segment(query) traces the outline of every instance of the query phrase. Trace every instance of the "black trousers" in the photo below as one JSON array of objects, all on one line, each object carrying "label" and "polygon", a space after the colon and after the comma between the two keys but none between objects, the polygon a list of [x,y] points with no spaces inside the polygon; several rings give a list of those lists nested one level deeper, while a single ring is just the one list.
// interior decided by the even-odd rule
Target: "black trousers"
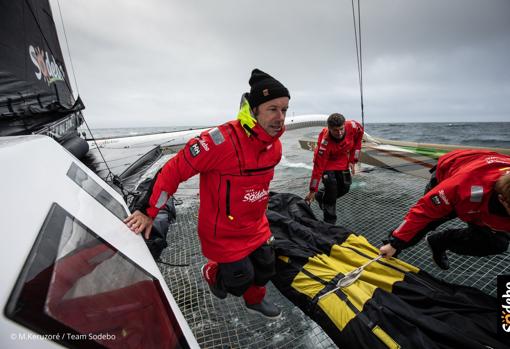
[{"label": "black trousers", "polygon": [[337,220],[336,209],[336,200],[349,192],[352,181],[351,175],[349,170],[344,170],[340,171],[324,171],[322,178],[323,187],[319,190],[317,199],[322,201],[325,222],[334,224]]},{"label": "black trousers", "polygon": [[461,255],[480,256],[486,256],[496,254],[504,253],[508,248],[510,240],[510,233],[493,232],[489,227],[483,227],[471,224],[468,224],[467,228],[445,230],[438,233],[445,248],[446,249]]},{"label": "black trousers", "polygon": [[242,296],[251,285],[263,286],[276,274],[275,265],[275,254],[273,246],[269,244],[264,244],[248,256],[238,261],[227,263],[218,263],[217,286],[220,288],[236,296]]},{"label": "black trousers", "polygon": [[[503,253],[508,249],[510,241],[510,234],[493,231],[489,228],[468,223],[466,228],[452,229],[444,230],[436,233],[439,243],[443,246],[445,250],[449,250],[457,254],[475,256],[485,256]],[[440,220],[432,222],[422,230],[411,240],[409,245],[414,245],[420,240],[429,232],[434,230],[444,223],[457,217],[454,211],[451,215]],[[431,170],[431,178],[425,189],[425,194],[437,185],[434,166]]]}]

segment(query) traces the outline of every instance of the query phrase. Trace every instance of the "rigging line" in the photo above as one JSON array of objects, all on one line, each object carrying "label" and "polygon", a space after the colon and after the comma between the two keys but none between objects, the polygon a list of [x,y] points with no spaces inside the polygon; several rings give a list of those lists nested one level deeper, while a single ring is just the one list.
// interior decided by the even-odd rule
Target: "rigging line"
[{"label": "rigging line", "polygon": [[[144,142],[138,143],[128,146],[112,146],[106,145],[102,146],[102,148],[107,149],[117,150],[126,149],[138,149],[147,148],[149,147],[154,148],[160,146],[165,146],[165,143],[168,143],[172,141],[165,141],[161,143],[153,143],[152,141],[148,142]],[[177,146],[179,145],[174,145]]]},{"label": "rigging line", "polygon": [[[124,160],[129,159],[134,157],[131,155],[127,156],[117,158],[113,158],[108,161],[114,162],[121,161],[119,160]],[[92,165],[98,165],[102,163],[102,161],[95,161],[90,163]],[[145,155],[142,153],[140,154],[135,154],[136,156],[140,156]],[[88,139],[91,140],[93,139]],[[94,150],[96,149],[91,149]]]},{"label": "rigging line", "polygon": [[360,67],[359,62],[360,58],[359,57],[358,38],[357,32],[355,11],[354,4],[354,0],[351,0],[352,8],[353,22],[354,32],[355,44],[356,50],[356,54],[358,73],[358,80],[360,81],[361,78],[360,73]]},{"label": "rigging line", "polygon": [[[69,58],[72,73],[77,95],[79,95],[79,89],[77,81],[73,62],[71,52],[70,46],[68,41],[67,34],[64,22],[60,4],[60,0],[57,0],[57,3],[59,11],[60,18],[65,40]],[[100,149],[99,148],[97,143],[86,120],[82,115],[83,120],[102,159],[108,171],[108,173],[105,179],[107,182],[110,177],[113,183],[114,176]],[[124,190],[121,183],[119,183],[119,187],[124,194]],[[69,85],[70,90],[72,90]]]},{"label": "rigging line", "polygon": [[[110,149],[123,149],[128,148],[132,149],[141,148],[145,148],[149,146],[155,147],[160,146],[165,146],[166,143],[170,143],[176,140],[178,138],[172,138],[170,139],[164,140],[159,143],[154,143],[157,141],[155,140],[146,140],[134,143],[133,144],[132,146],[115,146],[103,145],[103,148]],[[109,140],[109,138],[108,137],[103,137],[96,140],[101,141]],[[115,137],[110,139],[116,139],[123,138],[125,137]],[[181,144],[176,144],[172,145],[168,145],[171,147],[174,146],[178,146]],[[186,145],[182,142],[182,146]],[[116,143],[112,143],[110,144],[114,144]],[[106,143],[109,144],[111,143]]]},{"label": "rigging line", "polygon": [[65,40],[68,53],[69,60],[71,65],[71,69],[77,94],[78,96],[79,94],[79,90],[74,67],[72,57],[70,50],[70,46],[69,45],[66,31],[61,10],[60,2],[61,1],[57,0],[58,7],[62,26]]},{"label": "rigging line", "polygon": [[364,122],[364,106],[363,79],[363,67],[362,52],[361,31],[361,13],[360,4],[361,0],[358,0],[358,23],[359,45],[359,52],[360,74],[360,94],[361,102],[362,122],[362,126],[365,127]]},{"label": "rigging line", "polygon": [[[111,177],[113,178],[114,176],[111,170],[102,153],[98,146],[98,145],[85,118],[83,118],[83,120],[86,126],[98,151],[108,171],[108,173],[106,177],[105,175],[105,180],[108,181],[108,178]],[[121,190],[123,190],[122,187]]]},{"label": "rigging line", "polygon": [[[363,90],[363,71],[362,56],[361,33],[361,17],[360,0],[358,0],[357,6],[358,8],[358,20],[356,21],[356,17],[355,10],[354,0],[351,0],[353,17],[354,33],[355,39],[356,51],[358,70],[358,75],[360,91],[362,122],[362,126],[365,127],[364,122],[364,111]],[[359,25],[356,28],[356,23]]]}]

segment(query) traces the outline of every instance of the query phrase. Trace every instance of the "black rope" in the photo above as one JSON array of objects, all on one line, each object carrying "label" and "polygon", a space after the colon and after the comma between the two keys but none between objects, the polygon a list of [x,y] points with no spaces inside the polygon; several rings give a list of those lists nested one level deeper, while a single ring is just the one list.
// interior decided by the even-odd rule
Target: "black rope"
[{"label": "black rope", "polygon": [[362,56],[361,33],[361,19],[360,0],[357,0],[357,8],[358,15],[356,19],[354,0],[351,0],[352,6],[353,20],[355,41],[356,51],[358,70],[358,76],[360,89],[361,109],[362,122],[362,126],[365,127],[364,120],[364,112],[363,89],[363,71]]},{"label": "black rope", "polygon": [[159,259],[155,261],[157,262],[156,263],[164,264],[165,265],[175,267],[186,267],[191,265],[189,264],[177,264],[169,263],[165,262],[160,259]]},{"label": "black rope", "polygon": [[[84,122],[85,125],[91,137],[91,138],[95,145],[97,150],[99,153],[105,165],[108,172],[108,173],[105,177],[105,182],[111,181],[113,182],[114,177],[116,177],[111,170],[100,149],[97,143],[95,138],[92,133],[90,128],[85,118],[83,118]],[[124,194],[123,188],[119,187],[123,192]]]}]

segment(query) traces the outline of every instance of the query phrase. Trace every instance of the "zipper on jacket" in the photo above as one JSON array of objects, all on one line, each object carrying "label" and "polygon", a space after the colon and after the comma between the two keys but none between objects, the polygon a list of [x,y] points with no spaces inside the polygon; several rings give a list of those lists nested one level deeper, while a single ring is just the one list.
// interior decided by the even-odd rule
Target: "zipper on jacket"
[{"label": "zipper on jacket", "polygon": [[231,184],[230,180],[227,180],[226,183],[226,214],[228,219],[232,221],[234,218],[230,213],[230,188]]},{"label": "zipper on jacket", "polygon": [[221,204],[220,199],[221,195],[221,178],[219,184],[218,182],[218,187],[217,191],[218,193],[217,206],[216,217],[214,225],[214,239],[216,239],[217,227],[218,223],[218,219],[220,215],[220,210]]},{"label": "zipper on jacket", "polygon": [[274,168],[277,164],[269,166],[263,168],[253,169],[246,169],[242,172],[249,173],[253,173],[266,171]]}]

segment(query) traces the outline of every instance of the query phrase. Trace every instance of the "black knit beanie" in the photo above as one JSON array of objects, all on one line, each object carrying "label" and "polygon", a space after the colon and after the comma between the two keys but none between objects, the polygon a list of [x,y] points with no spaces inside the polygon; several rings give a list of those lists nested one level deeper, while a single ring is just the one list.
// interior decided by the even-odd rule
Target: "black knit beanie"
[{"label": "black knit beanie", "polygon": [[252,109],[260,105],[261,104],[276,98],[282,97],[286,97],[290,98],[290,94],[286,87],[277,80],[272,77],[266,73],[258,69],[253,69],[249,82],[251,89],[248,97],[248,101]]}]

